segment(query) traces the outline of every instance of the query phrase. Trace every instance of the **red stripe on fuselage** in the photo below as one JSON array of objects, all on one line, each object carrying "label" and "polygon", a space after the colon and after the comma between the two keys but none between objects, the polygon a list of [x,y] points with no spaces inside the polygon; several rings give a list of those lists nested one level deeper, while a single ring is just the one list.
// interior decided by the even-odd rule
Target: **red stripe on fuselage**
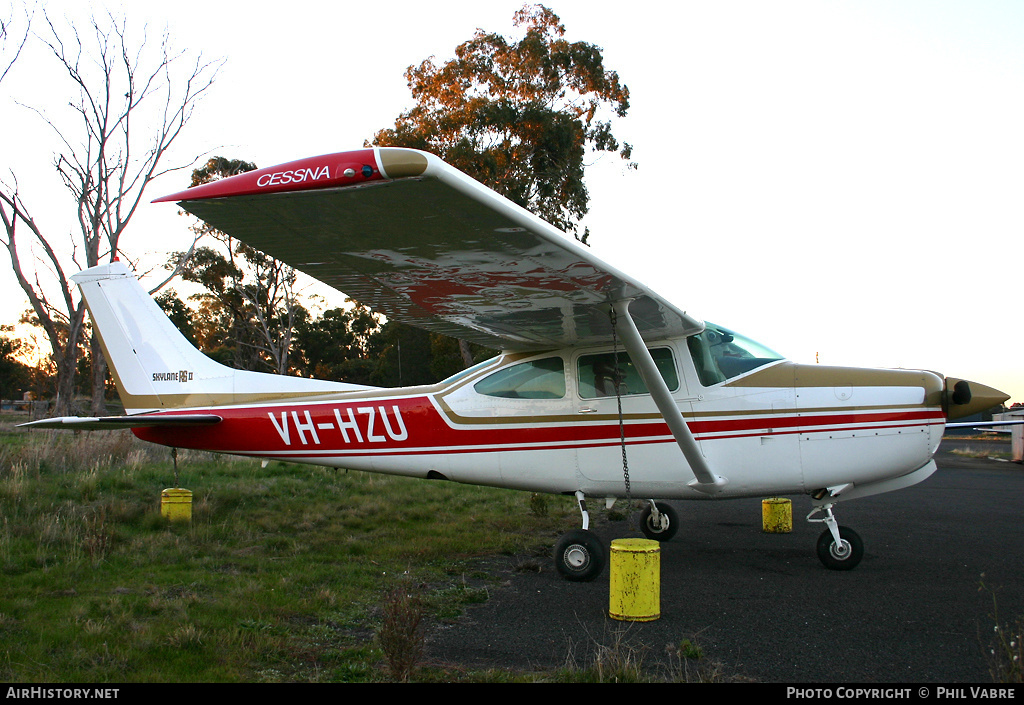
[{"label": "red stripe on fuselage", "polygon": [[[426,396],[325,404],[277,405],[215,409],[224,420],[215,426],[180,428],[140,428],[133,431],[141,439],[170,446],[258,456],[293,457],[452,453],[611,446],[619,443],[619,423],[604,421],[553,422],[544,426],[543,417],[532,417],[529,422],[516,424],[514,419],[479,419],[477,423],[449,422]],[[922,408],[915,410],[755,415],[689,420],[688,424],[697,441],[759,436],[918,427],[945,422],[939,409]],[[629,444],[674,442],[666,424],[656,421],[631,422],[628,418],[625,428]]]}]

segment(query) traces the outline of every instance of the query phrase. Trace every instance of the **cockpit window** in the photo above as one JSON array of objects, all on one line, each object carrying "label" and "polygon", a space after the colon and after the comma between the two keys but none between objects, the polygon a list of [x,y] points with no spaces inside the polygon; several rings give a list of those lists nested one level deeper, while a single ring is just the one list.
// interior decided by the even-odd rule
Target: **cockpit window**
[{"label": "cockpit window", "polygon": [[702,333],[688,338],[687,343],[700,381],[703,386],[709,387],[755,369],[768,363],[783,359],[779,354],[750,339],[718,326],[708,323]]},{"label": "cockpit window", "polygon": [[559,399],[564,397],[566,392],[566,384],[563,360],[559,357],[551,357],[517,364],[497,371],[478,382],[474,386],[475,391],[483,395],[506,398],[541,399]]},{"label": "cockpit window", "polygon": [[[620,352],[616,366],[616,353],[604,353],[580,356],[578,363],[578,381],[579,393],[582,398],[595,398],[615,396],[617,385],[619,395],[648,394],[648,390],[642,379],[638,370],[625,352]],[[650,351],[657,367],[670,390],[676,390],[679,385],[676,369],[671,349],[657,348]]]}]

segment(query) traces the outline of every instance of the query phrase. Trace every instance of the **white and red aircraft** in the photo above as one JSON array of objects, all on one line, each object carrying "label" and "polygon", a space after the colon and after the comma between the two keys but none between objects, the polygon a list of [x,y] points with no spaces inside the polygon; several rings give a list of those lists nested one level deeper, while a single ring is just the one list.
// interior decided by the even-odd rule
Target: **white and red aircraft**
[{"label": "white and red aircraft", "polygon": [[498,349],[502,354],[435,385],[389,389],[233,370],[214,362],[187,343],[122,263],[103,264],[75,275],[104,346],[127,417],[47,419],[31,425],[66,428],[131,428],[139,438],[168,446],[574,496],[582,515],[582,529],[565,534],[554,549],[557,569],[570,580],[593,580],[605,563],[605,549],[590,530],[585,498],[645,498],[641,528],[648,537],[666,541],[677,531],[677,513],[665,500],[811,495],[809,520],[825,524],[816,552],[829,569],[851,569],[862,559],[863,543],[854,531],[838,525],[832,508],[839,502],[915,485],[935,472],[933,457],[948,421],[996,405],[1008,397],[994,389],[925,371],[843,368],[797,364],[730,330],[694,318],[596,257],[570,237],[428,153],[396,148],[371,148],[296,161],[199,186],[165,198],[216,227],[394,319]]}]

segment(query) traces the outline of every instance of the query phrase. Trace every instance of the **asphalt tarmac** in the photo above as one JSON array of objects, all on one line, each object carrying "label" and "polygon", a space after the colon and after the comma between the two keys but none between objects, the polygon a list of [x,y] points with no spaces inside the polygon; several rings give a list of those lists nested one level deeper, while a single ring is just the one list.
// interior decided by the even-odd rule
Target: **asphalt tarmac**
[{"label": "asphalt tarmac", "polygon": [[[840,504],[835,511],[841,524],[857,530],[866,545],[863,561],[854,571],[827,571],[816,558],[815,543],[824,526],[806,522],[810,498],[793,498],[793,531],[782,535],[762,532],[761,500],[677,502],[681,529],[672,541],[661,545],[660,618],[650,622],[625,622],[609,619],[609,571],[588,584],[563,581],[548,558],[493,559],[488,568],[501,574],[502,585],[490,588],[490,598],[454,625],[433,625],[427,638],[426,660],[474,669],[493,667],[536,670],[588,664],[600,648],[621,642],[650,669],[676,664],[666,649],[689,639],[701,646],[706,663],[719,663],[723,679],[767,683],[992,683],[987,655],[994,643],[995,609],[1004,624],[1024,614],[1024,468],[1020,464],[952,455],[953,444],[945,440],[936,457],[939,470],[922,484],[900,491]],[[628,521],[598,522],[593,527],[604,540],[642,536]],[[1009,443],[994,443],[993,448],[1009,452]],[[984,442],[969,442],[977,450]]]}]

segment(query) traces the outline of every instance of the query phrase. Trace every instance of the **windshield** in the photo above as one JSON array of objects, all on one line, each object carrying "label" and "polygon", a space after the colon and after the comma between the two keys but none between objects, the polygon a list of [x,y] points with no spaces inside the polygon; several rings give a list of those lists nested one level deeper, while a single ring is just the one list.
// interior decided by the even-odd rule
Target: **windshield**
[{"label": "windshield", "polygon": [[701,334],[686,339],[701,384],[706,387],[714,385],[745,373],[771,362],[784,359],[781,355],[758,343],[723,327],[708,323]]}]

